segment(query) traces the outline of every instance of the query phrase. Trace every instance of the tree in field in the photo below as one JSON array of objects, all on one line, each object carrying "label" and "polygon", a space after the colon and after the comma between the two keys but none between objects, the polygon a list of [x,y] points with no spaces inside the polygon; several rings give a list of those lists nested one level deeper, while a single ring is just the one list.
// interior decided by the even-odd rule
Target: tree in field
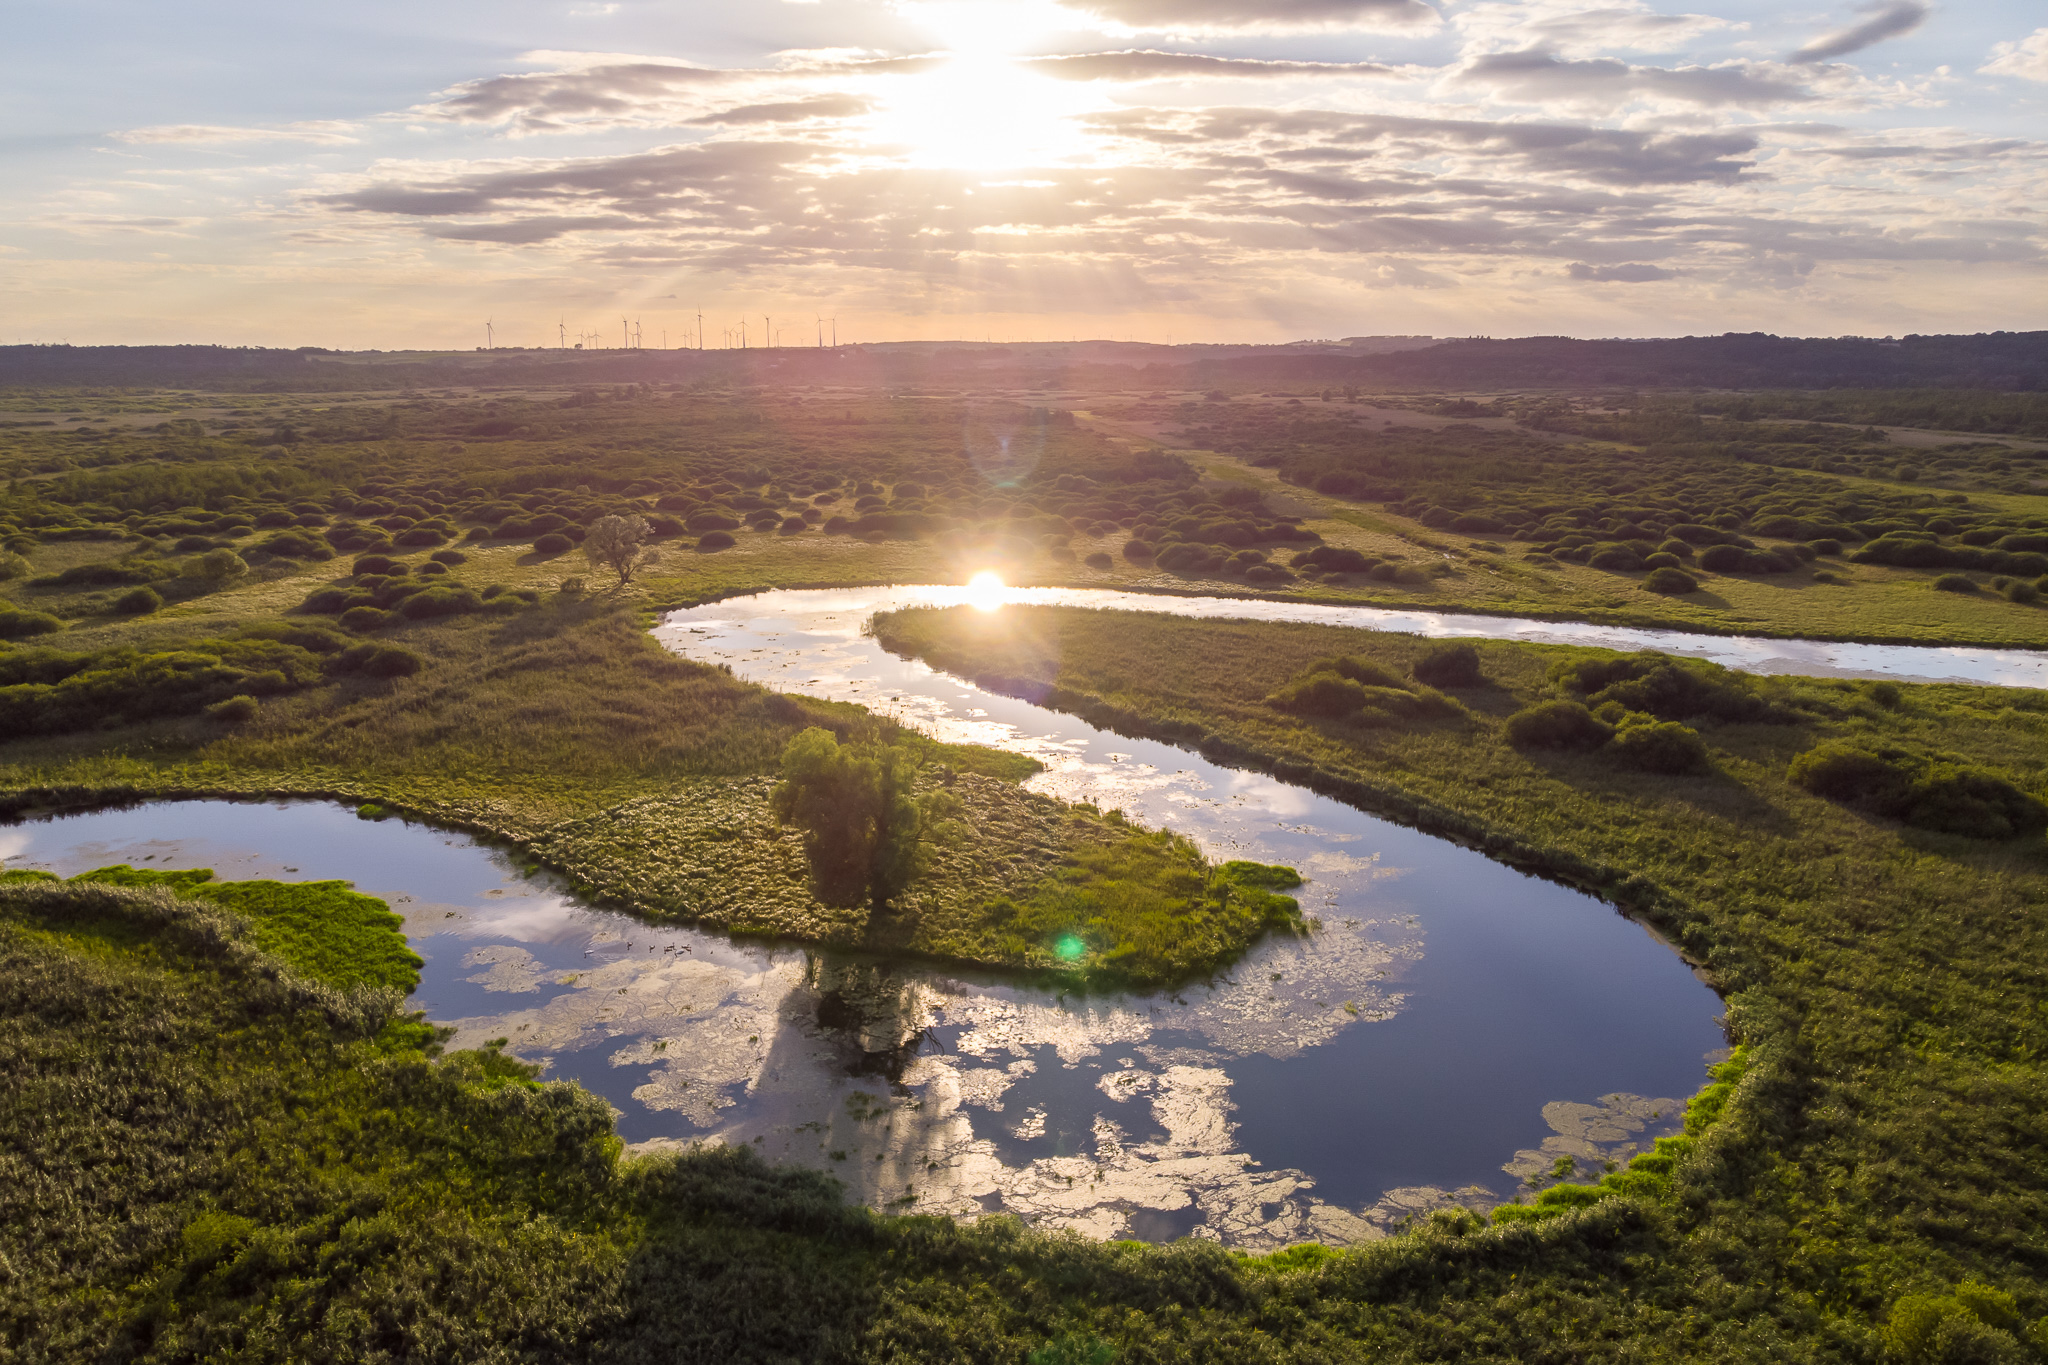
[{"label": "tree in field", "polygon": [[816,894],[829,905],[852,906],[866,899],[880,908],[903,889],[916,870],[924,813],[914,793],[917,766],[903,749],[885,744],[841,744],[833,732],[816,727],[804,730],[791,741],[783,754],[783,777],[770,798],[778,821],[803,828]]},{"label": "tree in field", "polygon": [[593,569],[608,568],[618,574],[621,585],[629,582],[635,568],[654,561],[655,555],[648,547],[653,531],[649,523],[638,515],[628,517],[606,515],[591,525],[581,548]]}]

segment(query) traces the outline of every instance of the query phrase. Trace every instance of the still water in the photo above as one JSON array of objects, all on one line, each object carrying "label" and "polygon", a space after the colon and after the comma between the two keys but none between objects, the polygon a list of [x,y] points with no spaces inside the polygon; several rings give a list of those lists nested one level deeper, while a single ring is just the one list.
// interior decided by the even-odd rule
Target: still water
[{"label": "still water", "polygon": [[370,823],[333,804],[186,802],[68,816],[0,829],[7,864],[70,873],[111,863],[214,868],[221,877],[345,878],[393,903],[426,967],[413,1005],[457,1030],[457,1047],[508,1037],[513,1051],[608,1098],[627,1141],[646,1151],[699,1142],[748,1143],[769,1158],[829,1169],[877,1208],[970,1215],[997,1210],[1099,1236],[1202,1236],[1248,1250],[1369,1240],[1443,1201],[1490,1205],[1567,1157],[1586,1175],[1676,1126],[1679,1107],[1723,1045],[1717,999],[1665,945],[1603,903],[1270,778],[1223,768],[1168,746],[1123,738],[885,654],[861,630],[873,610],[902,603],[889,592],[769,594],[674,614],[656,633],[666,645],[775,687],[861,701],[935,734],[1032,753],[1048,767],[1033,786],[1184,832],[1213,855],[1291,864],[1310,879],[1300,893],[1314,932],[1267,940],[1219,980],[1161,994],[1077,996],[960,972],[658,927],[584,905],[468,838],[394,820]]}]

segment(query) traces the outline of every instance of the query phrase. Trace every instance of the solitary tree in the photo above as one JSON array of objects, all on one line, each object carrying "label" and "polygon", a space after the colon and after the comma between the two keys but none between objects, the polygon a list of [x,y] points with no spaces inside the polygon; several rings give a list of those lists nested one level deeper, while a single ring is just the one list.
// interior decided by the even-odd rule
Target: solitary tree
[{"label": "solitary tree", "polygon": [[879,744],[843,745],[831,731],[813,727],[798,734],[784,750],[783,779],[772,794],[772,808],[780,821],[802,827],[816,893],[828,904],[850,906],[867,899],[879,907],[903,889],[915,871],[925,815],[914,793],[916,765],[899,747]]},{"label": "solitary tree", "polygon": [[617,573],[622,585],[630,581],[634,569],[651,560],[654,553],[647,547],[652,535],[652,526],[639,515],[627,517],[608,515],[597,520],[588,530],[582,549],[593,568],[606,567]]}]

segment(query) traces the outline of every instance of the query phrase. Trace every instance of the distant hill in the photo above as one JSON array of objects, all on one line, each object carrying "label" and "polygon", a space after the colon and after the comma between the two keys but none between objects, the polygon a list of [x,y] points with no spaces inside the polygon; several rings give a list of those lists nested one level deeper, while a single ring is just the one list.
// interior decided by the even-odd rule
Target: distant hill
[{"label": "distant hill", "polygon": [[1949,388],[2033,391],[2048,389],[2048,331],[1875,339],[1778,337],[1759,333],[1646,340],[1364,338],[1282,345],[1158,345],[1106,342],[992,344],[931,342],[741,351],[612,350],[584,352],[541,349],[476,352],[347,352],[182,346],[128,347],[0,346],[0,386],[149,386],[248,392],[320,392],[448,388],[454,386],[520,387],[692,381],[885,387],[988,385],[1011,387],[1232,390],[1356,385],[1373,389],[1468,390],[1617,387],[1746,389]]}]

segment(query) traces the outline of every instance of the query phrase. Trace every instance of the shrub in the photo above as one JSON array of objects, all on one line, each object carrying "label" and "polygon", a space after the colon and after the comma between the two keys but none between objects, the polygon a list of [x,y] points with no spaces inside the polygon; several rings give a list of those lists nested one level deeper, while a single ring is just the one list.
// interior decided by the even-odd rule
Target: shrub
[{"label": "shrub", "polygon": [[2006,587],[2004,594],[2010,601],[2021,604],[2028,604],[2037,600],[2041,595],[2038,587],[2032,581],[2016,580]]},{"label": "shrub", "polygon": [[1101,570],[1107,570],[1113,567],[1113,561],[1110,555],[1105,552],[1097,551],[1086,556],[1084,563],[1091,567]]},{"label": "shrub", "polygon": [[1435,687],[1466,688],[1482,686],[1485,682],[1477,649],[1469,643],[1437,645],[1428,650],[1414,665],[1412,671],[1416,680]]},{"label": "shrub", "polygon": [[557,555],[565,553],[574,548],[574,542],[564,535],[557,532],[552,532],[538,537],[533,544],[534,552],[543,555]]},{"label": "shrub", "polygon": [[1555,700],[1532,705],[1511,715],[1506,723],[1506,734],[1510,744],[1519,749],[1565,749],[1587,751],[1598,749],[1609,741],[1613,732],[1610,727],[1598,719],[1582,704],[1573,701]]},{"label": "shrub", "polygon": [[781,781],[772,793],[771,805],[779,821],[802,828],[817,895],[828,904],[853,906],[865,898],[880,906],[903,888],[915,871],[924,813],[914,796],[916,770],[907,751],[890,745],[842,745],[833,732],[814,727],[797,734],[783,751]]},{"label": "shrub", "polygon": [[1691,720],[1701,717],[1733,723],[1791,719],[1755,693],[1750,679],[1705,661],[1682,660],[1651,651],[1634,654],[1562,661],[1550,669],[1551,682],[1582,697],[1589,707],[1615,701],[1629,711],[1643,712],[1664,720]]},{"label": "shrub", "polygon": [[205,707],[205,715],[212,720],[224,723],[235,723],[252,719],[258,712],[259,704],[255,697],[240,693]]},{"label": "shrub", "polygon": [[381,554],[373,554],[360,555],[352,562],[352,572],[356,575],[386,575],[404,573],[408,570],[403,562]]},{"label": "shrub", "polygon": [[1979,591],[1978,586],[1973,580],[1962,574],[1945,574],[1936,578],[1932,584],[1933,590],[1963,594],[1973,594]]},{"label": "shrub", "polygon": [[1676,570],[1682,570],[1684,566],[1683,562],[1678,556],[1660,551],[1645,557],[1643,562],[1645,567],[1651,569],[1666,568]]},{"label": "shrub", "polygon": [[422,620],[479,610],[482,604],[474,592],[466,588],[451,586],[437,586],[426,590],[406,596],[398,605],[397,610],[409,620]]},{"label": "shrub", "polygon": [[10,581],[28,576],[30,570],[29,561],[19,554],[9,551],[0,551],[0,581]]},{"label": "shrub", "polygon": [[8,608],[0,609],[0,639],[13,640],[60,631],[64,626],[64,622],[56,616],[40,612]]},{"label": "shrub", "polygon": [[184,566],[183,576],[206,582],[221,584],[246,574],[249,566],[232,550],[223,548],[213,550],[190,561]]},{"label": "shrub", "polygon": [[347,609],[340,615],[338,623],[345,629],[357,633],[369,632],[383,627],[389,623],[393,616],[393,612],[366,605],[358,605]]},{"label": "shrub", "polygon": [[468,556],[460,551],[451,549],[437,550],[429,556],[430,561],[450,566],[458,566],[467,562]]},{"label": "shrub", "polygon": [[1684,595],[1696,591],[1700,585],[1693,577],[1675,566],[1661,566],[1656,568],[1646,577],[1641,586],[1644,590],[1663,595]]},{"label": "shrub", "polygon": [[1611,546],[1597,552],[1588,559],[1588,566],[1597,569],[1616,572],[1633,572],[1643,568],[1643,562],[1634,550],[1620,546]]},{"label": "shrub", "polygon": [[697,542],[697,549],[704,552],[716,552],[731,548],[736,544],[735,536],[724,530],[713,530],[702,535]]},{"label": "shrub", "polygon": [[1697,731],[1678,723],[1642,717],[1625,719],[1614,734],[1610,750],[1620,762],[1644,771],[1663,774],[1679,774],[1703,771],[1709,766],[1706,748]]},{"label": "shrub", "polygon": [[1125,558],[1134,562],[1146,562],[1154,559],[1154,549],[1149,543],[1141,539],[1132,538],[1123,545],[1122,552]]},{"label": "shrub", "polygon": [[1978,838],[2001,839],[2048,826],[2048,807],[1995,773],[1893,749],[1872,750],[1844,743],[1828,743],[1795,757],[1787,773],[1793,784],[1820,796],[1923,829]]},{"label": "shrub", "polygon": [[115,600],[112,607],[115,612],[126,615],[141,615],[153,613],[163,607],[164,599],[154,589],[147,587],[135,587]]},{"label": "shrub", "polygon": [[372,677],[393,678],[417,674],[424,665],[424,660],[417,654],[400,646],[365,642],[350,647],[335,658],[333,669],[339,673],[359,672]]},{"label": "shrub", "polygon": [[1266,698],[1266,705],[1292,714],[1325,718],[1335,718],[1351,715],[1362,710],[1369,699],[1368,688],[1355,681],[1332,672],[1312,674],[1292,681]]}]

